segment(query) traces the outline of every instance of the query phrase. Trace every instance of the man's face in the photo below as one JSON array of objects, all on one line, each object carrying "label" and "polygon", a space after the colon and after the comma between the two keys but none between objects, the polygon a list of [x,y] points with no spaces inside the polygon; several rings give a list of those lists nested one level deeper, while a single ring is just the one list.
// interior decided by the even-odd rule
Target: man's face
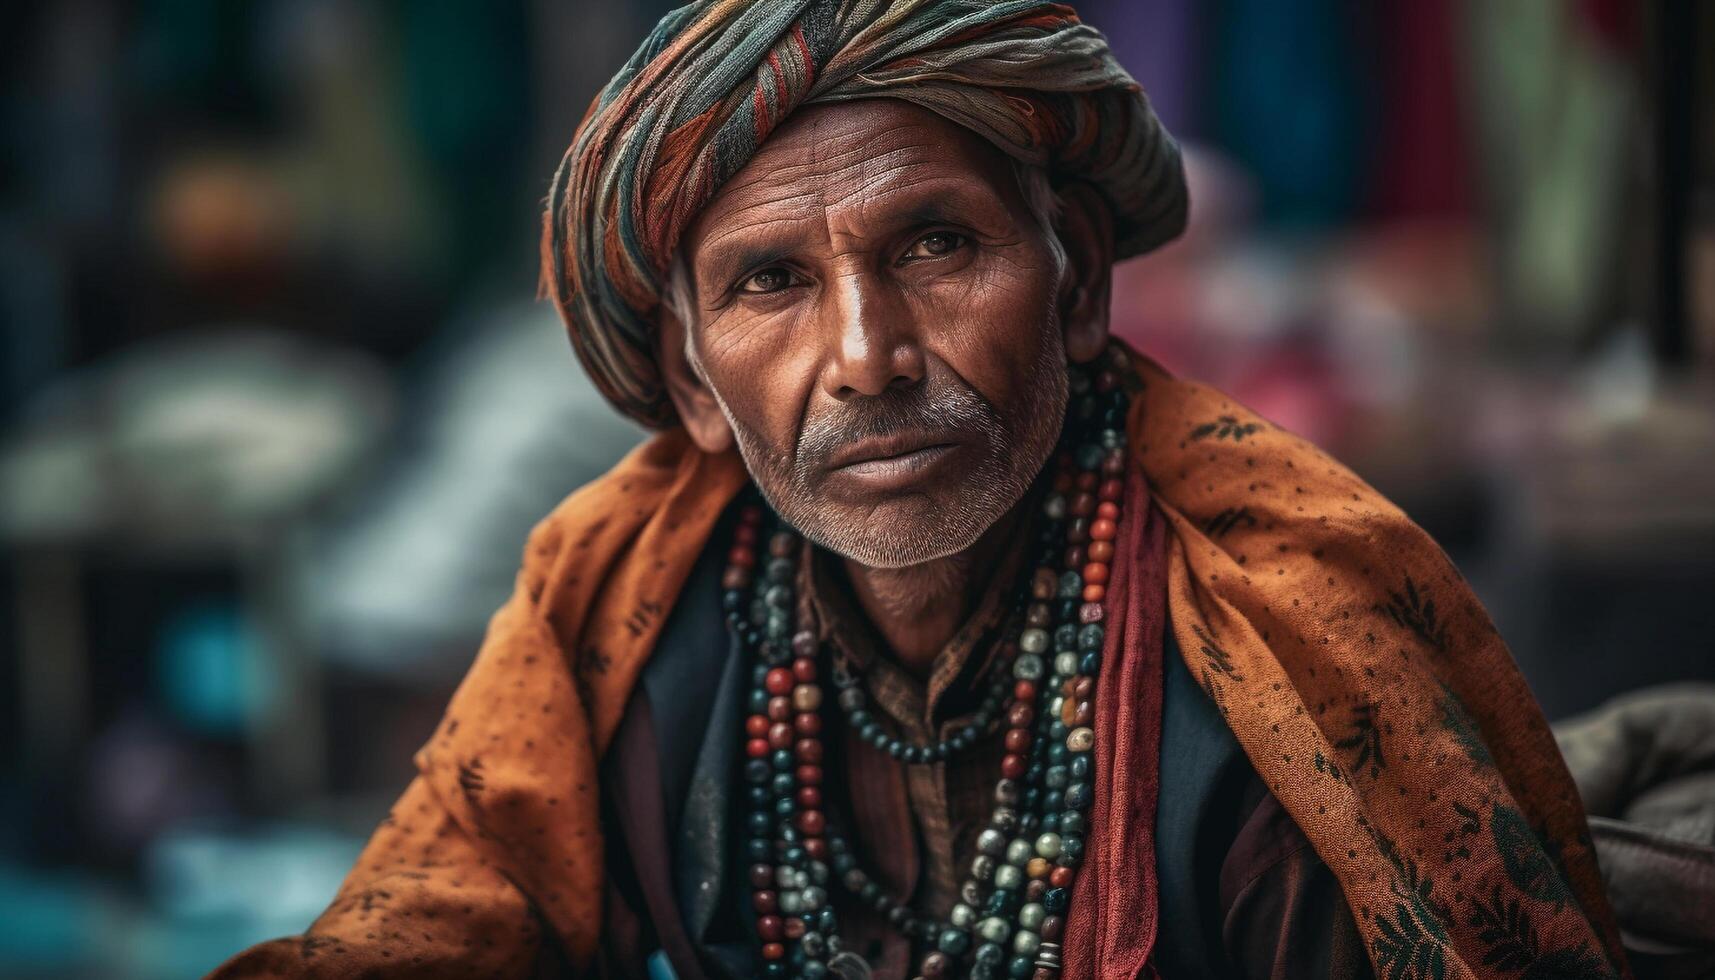
[{"label": "man's face", "polygon": [[696,219],[681,243],[695,297],[687,353],[733,433],[750,473],[777,512],[813,541],[869,566],[901,568],[964,550],[1022,497],[1054,447],[1066,404],[1065,346],[1056,313],[1061,273],[1045,230],[1033,219],[1008,160],[977,136],[928,112],[892,99],[804,109],[771,137]]}]

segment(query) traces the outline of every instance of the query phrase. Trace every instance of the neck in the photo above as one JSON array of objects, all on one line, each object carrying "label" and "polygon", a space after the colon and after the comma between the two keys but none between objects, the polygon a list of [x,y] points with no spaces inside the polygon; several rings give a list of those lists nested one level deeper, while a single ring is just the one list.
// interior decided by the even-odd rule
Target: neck
[{"label": "neck", "polygon": [[874,625],[901,666],[920,678],[928,675],[935,658],[969,616],[988,586],[1006,548],[1013,540],[1035,493],[1028,493],[968,548],[942,558],[903,568],[873,568],[845,558],[842,562],[859,606]]}]

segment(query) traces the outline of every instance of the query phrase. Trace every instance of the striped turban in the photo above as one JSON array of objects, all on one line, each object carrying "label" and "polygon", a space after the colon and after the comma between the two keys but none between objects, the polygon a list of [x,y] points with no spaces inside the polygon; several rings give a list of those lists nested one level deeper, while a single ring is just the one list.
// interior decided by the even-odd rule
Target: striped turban
[{"label": "striped turban", "polygon": [[1018,161],[1046,168],[1053,180],[1085,180],[1112,208],[1119,257],[1143,253],[1177,236],[1186,221],[1187,199],[1178,148],[1159,123],[1138,85],[1114,59],[1103,36],[1062,4],[1023,0],[702,0],[669,12],[592,103],[554,177],[544,218],[542,286],[558,306],[580,359],[597,387],[621,411],[648,426],[665,427],[675,420],[653,353],[653,333],[670,265],[682,233],[724,182],[746,163],[769,134],[799,106],[880,97],[904,99],[973,131]]}]

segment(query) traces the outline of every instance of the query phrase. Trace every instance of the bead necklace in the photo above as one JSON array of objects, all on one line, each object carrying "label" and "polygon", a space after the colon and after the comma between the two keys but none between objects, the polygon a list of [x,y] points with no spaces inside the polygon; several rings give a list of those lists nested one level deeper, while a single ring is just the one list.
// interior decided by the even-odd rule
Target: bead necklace
[{"label": "bead necklace", "polygon": [[1005,673],[997,670],[987,693],[967,724],[948,737],[929,744],[916,744],[901,738],[891,737],[867,709],[868,697],[858,676],[847,665],[835,662],[832,673],[833,681],[837,690],[836,703],[845,714],[850,731],[862,740],[893,758],[910,764],[941,761],[956,755],[975,744],[980,737],[992,731],[1008,693]]},{"label": "bead necklace", "polygon": [[1053,486],[1043,502],[1044,525],[1022,628],[991,667],[995,675],[970,724],[937,743],[920,745],[889,737],[869,711],[861,680],[842,663],[828,671],[851,733],[908,765],[943,760],[966,749],[1001,722],[1005,749],[991,813],[955,905],[944,921],[918,913],[889,895],[859,866],[853,846],[828,823],[823,800],[823,658],[813,632],[792,625],[799,538],[757,503],[742,506],[723,578],[723,604],[729,626],[753,659],[743,774],[748,802],[745,849],[763,977],[868,977],[864,959],[842,947],[829,886],[842,888],[924,949],[917,973],[925,980],[956,976],[1056,980],[1062,963],[1061,944],[1072,888],[1085,850],[1086,812],[1093,798],[1094,696],[1102,661],[1104,608],[1123,490],[1127,396],[1117,377],[1125,368],[1125,352],[1113,349],[1095,376],[1077,365],[1068,370],[1072,397],[1055,462]]}]

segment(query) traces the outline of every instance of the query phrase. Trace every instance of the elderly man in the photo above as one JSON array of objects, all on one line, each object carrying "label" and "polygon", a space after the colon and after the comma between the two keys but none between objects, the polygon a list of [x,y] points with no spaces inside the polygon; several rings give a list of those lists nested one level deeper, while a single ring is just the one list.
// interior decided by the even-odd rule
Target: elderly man
[{"label": "elderly man", "polygon": [[1440,551],[1396,509],[1327,457],[1207,388],[1175,379],[1107,337],[1110,266],[1173,238],[1187,210],[1178,152],[1100,36],[1061,4],[953,0],[714,0],[671,12],[591,107],[553,184],[546,221],[543,274],[585,366],[616,407],[662,433],[547,518],[530,538],[517,586],[404,793],[328,911],[306,933],[242,953],[221,975],[789,977],[1612,977],[1626,973],[1576,795],[1538,711],[1485,615]]}]

